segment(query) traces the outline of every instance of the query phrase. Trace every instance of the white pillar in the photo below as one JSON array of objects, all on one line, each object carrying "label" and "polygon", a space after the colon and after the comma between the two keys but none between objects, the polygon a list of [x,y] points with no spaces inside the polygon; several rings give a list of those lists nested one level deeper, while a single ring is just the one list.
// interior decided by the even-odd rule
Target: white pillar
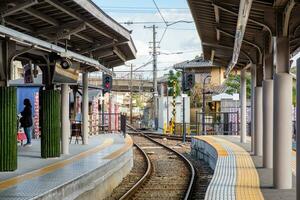
[{"label": "white pillar", "polygon": [[274,187],[277,189],[288,189],[292,188],[291,152],[292,148],[292,85],[293,87],[292,77],[289,73],[289,38],[281,36],[276,38],[276,72],[274,76],[274,121],[273,127],[274,131],[273,158]]},{"label": "white pillar", "polygon": [[246,109],[247,103],[246,86],[246,72],[247,71],[243,70],[241,72],[241,76],[240,83],[241,81],[240,96],[240,117],[241,121],[240,126],[240,139],[241,143],[246,143],[246,118],[247,114]]},{"label": "white pillar", "polygon": [[297,123],[296,131],[297,129],[296,136],[296,194],[296,199],[300,199],[300,137],[298,137],[300,134],[300,96],[300,59],[298,59],[297,62],[297,90],[297,103],[296,110],[297,108],[296,125]]},{"label": "white pillar", "polygon": [[264,80],[263,83],[263,167],[266,168],[273,168],[273,80],[269,79],[270,80]]},{"label": "white pillar", "polygon": [[254,115],[255,105],[255,93],[256,79],[256,65],[252,65],[251,68],[251,150],[254,154],[255,144],[255,123],[254,119],[255,119]]},{"label": "white pillar", "polygon": [[262,156],[263,152],[263,146],[262,148],[263,142],[263,130],[262,117],[263,113],[262,108],[262,87],[255,87],[255,101],[254,118],[254,122],[255,126],[254,131],[255,137],[254,142],[255,144],[254,155],[258,156]]},{"label": "white pillar", "polygon": [[274,75],[274,167],[274,185],[276,189],[290,189],[292,186],[292,178],[291,161],[292,139],[292,75],[285,73],[278,73]]},{"label": "white pillar", "polygon": [[70,128],[69,109],[69,88],[68,84],[62,84],[61,87],[61,123],[62,141],[62,153],[66,155],[69,154],[69,146]]},{"label": "white pillar", "polygon": [[83,97],[82,106],[82,126],[83,140],[83,144],[88,144],[89,126],[89,122],[88,107],[89,103],[88,92],[88,73],[86,72],[87,73],[83,73],[82,77],[83,83],[83,90],[82,99]]}]

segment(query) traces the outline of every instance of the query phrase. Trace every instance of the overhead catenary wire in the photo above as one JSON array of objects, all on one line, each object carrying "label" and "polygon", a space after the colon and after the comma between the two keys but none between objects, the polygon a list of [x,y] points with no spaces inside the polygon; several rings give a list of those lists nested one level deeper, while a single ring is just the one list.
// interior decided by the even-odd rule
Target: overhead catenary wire
[{"label": "overhead catenary wire", "polygon": [[160,8],[158,6],[155,1],[156,0],[153,0],[153,2],[160,15],[162,19],[166,25],[167,27],[168,25],[168,24],[161,12]]}]

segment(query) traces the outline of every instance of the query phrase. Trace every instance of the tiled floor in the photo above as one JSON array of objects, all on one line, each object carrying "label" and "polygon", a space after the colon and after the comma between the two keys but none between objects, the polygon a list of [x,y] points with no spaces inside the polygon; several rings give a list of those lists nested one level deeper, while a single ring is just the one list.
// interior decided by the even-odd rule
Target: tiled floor
[{"label": "tiled floor", "polygon": [[32,147],[22,148],[19,149],[19,169],[15,172],[0,173],[0,200],[21,199],[31,199],[38,196],[63,184],[86,174],[105,164],[111,160],[106,158],[113,153],[124,147],[126,141],[124,139],[121,135],[112,135],[108,134],[106,135],[101,135],[90,138],[90,144],[85,146],[81,145],[71,145],[71,153],[70,155],[55,159],[42,159],[39,155],[39,142],[35,141]]}]

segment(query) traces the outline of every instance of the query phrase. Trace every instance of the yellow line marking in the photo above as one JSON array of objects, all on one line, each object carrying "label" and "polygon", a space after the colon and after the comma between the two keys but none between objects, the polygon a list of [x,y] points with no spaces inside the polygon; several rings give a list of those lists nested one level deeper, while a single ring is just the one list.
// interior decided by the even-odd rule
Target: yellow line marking
[{"label": "yellow line marking", "polygon": [[125,141],[125,145],[123,145],[123,147],[112,153],[104,157],[103,159],[114,159],[120,156],[121,155],[133,146],[133,142],[131,137],[130,136],[126,136]]},{"label": "yellow line marking", "polygon": [[213,137],[213,136],[195,136],[194,138],[204,141],[209,144],[213,147],[214,147],[217,152],[218,156],[228,156],[228,153],[224,147],[215,139],[218,139]]},{"label": "yellow line marking", "polygon": [[236,158],[237,174],[236,187],[236,199],[239,200],[246,200],[251,199],[260,200],[264,199],[264,198],[260,189],[260,182],[258,174],[255,166],[250,155],[246,150],[239,146],[228,141],[224,140],[225,141],[224,143],[230,147],[234,152],[234,154]]},{"label": "yellow line marking", "polygon": [[65,166],[71,163],[79,160],[90,155],[98,152],[112,145],[113,143],[113,139],[109,138],[111,139],[107,139],[100,145],[87,151],[83,152],[68,159],[57,162],[45,167],[26,173],[19,176],[14,177],[0,182],[0,190],[3,190],[13,186],[21,183],[24,181],[50,173],[64,167]]},{"label": "yellow line marking", "polygon": [[215,148],[219,152],[226,151],[227,155],[229,153],[221,145],[225,145],[232,149],[234,153],[236,160],[236,174],[237,176],[235,185],[236,189],[236,200],[260,200],[264,199],[264,198],[260,189],[260,182],[258,174],[255,166],[250,155],[246,150],[239,146],[235,144],[224,139],[219,138],[212,136],[201,136],[195,138],[199,139],[204,140]]}]

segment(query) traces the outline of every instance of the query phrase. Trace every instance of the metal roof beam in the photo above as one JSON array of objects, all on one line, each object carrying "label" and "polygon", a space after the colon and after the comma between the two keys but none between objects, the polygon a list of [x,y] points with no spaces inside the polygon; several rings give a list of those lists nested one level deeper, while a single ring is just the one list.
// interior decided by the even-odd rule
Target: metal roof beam
[{"label": "metal roof beam", "polygon": [[[231,50],[233,50],[233,47],[228,46],[224,45],[216,44],[212,43],[202,42],[203,47],[204,46],[207,46],[215,48],[221,48]],[[246,57],[248,58],[249,62],[254,63],[254,59],[252,58],[251,57],[248,53],[242,50],[241,49],[241,54],[242,54]]]},{"label": "metal roof beam", "polygon": [[3,17],[3,18],[13,14],[17,12],[25,9],[34,5],[38,3],[38,0],[26,0],[25,2],[18,4],[15,6],[6,10],[1,12],[1,17]]},{"label": "metal roof beam", "polygon": [[84,23],[80,23],[78,26],[73,28],[74,29],[70,29],[67,31],[63,31],[65,30],[57,32],[56,37],[55,39],[54,37],[54,41],[57,41],[61,39],[66,39],[70,40],[71,35],[76,34],[77,38],[79,36],[83,38],[85,39],[83,40],[89,40],[87,41],[92,43],[94,41],[91,38],[84,36],[79,35],[78,33],[86,29],[86,24]]},{"label": "metal roof beam", "polygon": [[99,61],[93,59],[79,54],[69,50],[66,51],[66,49],[53,44],[42,40],[23,33],[17,31],[9,28],[2,25],[0,25],[0,34],[4,34],[4,35],[14,39],[17,42],[24,44],[32,45],[36,45],[36,48],[40,49],[44,49],[46,51],[54,52],[58,54],[58,55],[62,55],[62,54],[68,57],[73,60],[83,64],[83,65],[87,65],[92,66],[98,70],[103,71],[110,74],[114,74],[111,71],[99,63]]},{"label": "metal roof beam", "polygon": [[42,28],[36,31],[37,34],[51,33],[55,33],[59,31],[64,30],[72,29],[78,26],[79,25],[85,23],[82,21],[74,21],[76,22],[71,22],[63,24],[57,24],[57,27],[56,25],[52,27],[50,27]]},{"label": "metal roof beam", "polygon": [[121,60],[114,60],[116,61],[111,61],[106,63],[107,66],[112,67],[124,64],[125,63]]},{"label": "metal roof beam", "polygon": [[106,37],[112,39],[114,39],[114,36],[106,31],[102,30],[101,28],[91,22],[86,21],[82,15],[70,9],[62,3],[56,0],[45,0],[46,2],[60,10],[66,13],[76,19],[81,21],[85,21],[87,25],[88,26],[97,32]]},{"label": "metal roof beam", "polygon": [[29,32],[34,32],[34,28],[31,26],[27,24],[25,24],[16,20],[7,17],[6,19],[5,17],[5,23],[15,27],[23,30]]},{"label": "metal roof beam", "polygon": [[59,26],[59,22],[56,20],[44,14],[39,11],[32,8],[25,8],[27,9],[22,10],[26,13],[48,23],[54,26]]},{"label": "metal roof beam", "polygon": [[95,41],[90,37],[83,34],[79,33],[81,31],[85,29],[83,29],[75,33],[71,33],[73,34],[77,37],[90,43],[94,43]]},{"label": "metal roof beam", "polygon": [[[243,39],[242,42],[243,42],[255,48],[256,48],[256,49],[258,52],[260,56],[260,60],[259,63],[262,63],[262,56],[263,56],[262,52],[262,48],[258,45],[253,42],[249,41],[245,39]],[[216,29],[220,31],[222,33],[232,38],[235,38],[234,34],[228,32],[217,27]]]},{"label": "metal roof beam", "polygon": [[[84,40],[90,43],[94,43],[95,42],[91,37],[78,33],[86,29],[86,24],[85,22],[81,22],[75,21],[77,22],[72,22],[65,24],[62,25],[56,24],[55,27],[48,27],[43,29],[39,29],[39,30],[35,32],[39,35],[43,35],[47,33],[59,33],[62,35],[66,35],[63,37],[57,37],[58,39],[62,39],[66,37],[69,37],[74,34],[76,36],[79,38]],[[54,38],[50,40],[58,40]]]},{"label": "metal roof beam", "polygon": [[[219,8],[216,6],[214,6],[215,18],[216,23],[219,24],[220,20],[220,15]],[[220,33],[217,29],[217,37],[216,35],[218,42],[220,39]]]},{"label": "metal roof beam", "polygon": [[114,46],[113,51],[123,62],[127,62],[125,61],[127,60],[125,55],[116,47],[115,48]]},{"label": "metal roof beam", "polygon": [[99,60],[101,60],[105,58],[106,57],[108,57],[114,55],[113,51],[111,50],[105,50],[107,51],[102,51],[98,53],[94,53],[93,55]]},{"label": "metal roof beam", "polygon": [[[256,20],[252,19],[253,18],[248,17],[248,21],[263,27],[264,28],[269,32],[271,39],[273,34],[271,28],[265,24]],[[218,7],[218,8],[235,16],[238,16],[238,13],[237,13],[230,8],[230,7],[219,4],[218,4],[215,2],[212,4]]]},{"label": "metal roof beam", "polygon": [[97,43],[93,45],[92,46],[87,48],[80,51],[81,54],[83,54],[91,52],[98,50],[107,48],[112,47],[116,44],[113,40],[112,42],[110,42],[103,44]]}]

